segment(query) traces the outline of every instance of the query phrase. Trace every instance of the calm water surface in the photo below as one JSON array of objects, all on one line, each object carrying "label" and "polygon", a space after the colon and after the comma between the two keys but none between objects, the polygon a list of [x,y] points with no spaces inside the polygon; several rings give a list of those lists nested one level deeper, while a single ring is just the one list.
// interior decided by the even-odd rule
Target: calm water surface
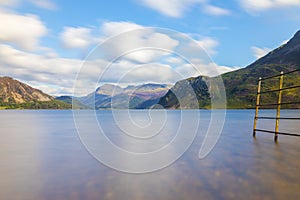
[{"label": "calm water surface", "polygon": [[[6,200],[23,199],[97,199],[144,200],[161,199],[180,200],[187,199],[191,200],[208,199],[300,199],[300,161],[299,157],[300,149],[300,137],[279,136],[279,144],[273,143],[273,134],[257,133],[257,139],[252,139],[252,131],[254,110],[228,110],[225,125],[218,143],[210,154],[202,160],[198,159],[198,153],[210,119],[210,111],[200,111],[201,118],[197,138],[185,154],[171,166],[155,172],[137,175],[118,172],[103,165],[93,158],[82,145],[77,134],[73,119],[72,111],[0,111],[0,199]],[[114,122],[111,111],[98,111],[97,115],[104,128],[108,130],[108,137],[117,144],[122,145],[121,132]],[[167,111],[168,120],[164,134],[176,131],[180,117],[180,111]],[[280,131],[299,133],[300,127],[298,121],[287,122],[281,121]],[[148,116],[147,111],[133,111],[132,117],[136,120],[146,120]],[[283,110],[282,115],[288,117],[300,117],[300,110]],[[274,130],[274,123],[270,121],[260,121],[258,127]],[[274,115],[274,111],[270,110],[259,113],[265,116]],[[127,145],[134,150],[144,151],[141,146]],[[159,147],[165,140],[155,141],[153,148]],[[120,122],[126,124],[128,119]]]}]

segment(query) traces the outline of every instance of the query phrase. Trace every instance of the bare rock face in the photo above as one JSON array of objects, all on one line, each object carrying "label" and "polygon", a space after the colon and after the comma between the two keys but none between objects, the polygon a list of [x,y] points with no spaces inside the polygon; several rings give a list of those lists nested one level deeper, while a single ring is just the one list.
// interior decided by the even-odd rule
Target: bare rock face
[{"label": "bare rock face", "polygon": [[9,77],[0,77],[0,102],[13,103],[23,103],[37,101],[50,101],[54,99],[54,98],[48,95],[37,89],[35,89],[31,87],[30,86],[20,82]]}]

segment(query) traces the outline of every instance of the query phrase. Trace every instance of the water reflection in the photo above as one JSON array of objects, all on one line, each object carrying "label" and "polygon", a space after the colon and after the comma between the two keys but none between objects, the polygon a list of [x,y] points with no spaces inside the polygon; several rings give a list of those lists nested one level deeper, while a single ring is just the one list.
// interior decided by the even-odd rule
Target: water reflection
[{"label": "water reflection", "polygon": [[[300,199],[299,187],[300,181],[299,138],[284,136],[280,136],[278,145],[273,142],[273,135],[258,132],[256,140],[252,138],[253,110],[233,110],[227,112],[227,120],[220,139],[211,153],[205,159],[199,160],[198,153],[209,118],[209,111],[201,111],[202,118],[198,135],[190,149],[174,164],[157,172],[139,175],[121,173],[104,166],[91,157],[81,144],[75,130],[71,111],[0,111],[0,118],[1,124],[0,129],[0,155],[1,159],[0,168],[0,199],[120,199],[124,200],[147,199],[243,199]],[[296,123],[289,122],[288,124],[281,123],[283,130],[300,131],[300,126]],[[283,115],[290,116],[299,115],[300,111],[283,111]],[[101,117],[105,116],[108,128],[110,112],[102,112]],[[272,125],[265,123],[260,126],[268,126],[272,129]],[[265,111],[267,115],[269,111]]]}]

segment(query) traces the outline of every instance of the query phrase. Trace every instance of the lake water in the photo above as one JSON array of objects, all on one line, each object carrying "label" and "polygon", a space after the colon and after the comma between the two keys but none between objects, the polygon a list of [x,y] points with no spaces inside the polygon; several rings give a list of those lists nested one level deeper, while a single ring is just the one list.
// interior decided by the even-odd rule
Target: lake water
[{"label": "lake water", "polygon": [[[300,137],[280,136],[278,144],[274,143],[272,134],[258,132],[255,140],[252,136],[254,110],[227,110],[226,119],[221,135],[215,147],[204,159],[199,159],[198,154],[211,116],[209,111],[184,111],[186,112],[199,112],[201,116],[196,138],[188,150],[173,164],[160,170],[148,173],[140,174],[123,173],[105,166],[93,157],[82,144],[76,131],[72,111],[0,111],[0,159],[0,199],[40,199],[96,199],[145,200],[160,199],[172,200],[227,199],[300,199],[300,161],[299,157],[300,149]],[[97,111],[96,114],[107,137],[117,145],[130,151],[139,152],[147,152],[161,147],[177,129],[181,120],[181,111],[156,111],[156,119],[163,115],[167,117],[167,121],[163,123],[164,126],[161,139],[153,139],[157,136],[150,134],[159,132],[161,124],[147,127],[147,123],[150,122],[148,111],[138,110],[131,113],[132,120],[145,130],[141,132],[131,126],[128,118],[122,116],[126,111],[118,111],[118,124],[116,125],[111,111]],[[143,142],[137,145],[125,143],[120,126],[135,136],[152,137],[151,145],[144,148]],[[280,121],[280,130],[284,132],[300,133],[300,124],[296,121]],[[282,110],[282,117],[300,117],[300,110]],[[274,130],[274,122],[266,121],[259,121],[258,127]],[[274,116],[275,111],[271,110],[260,111],[261,116]],[[185,124],[184,130],[189,134],[189,124]],[[194,119],[188,115],[184,116],[192,123]],[[106,149],[102,149],[106,154],[111,153]],[[120,158],[125,164],[127,158]]]}]

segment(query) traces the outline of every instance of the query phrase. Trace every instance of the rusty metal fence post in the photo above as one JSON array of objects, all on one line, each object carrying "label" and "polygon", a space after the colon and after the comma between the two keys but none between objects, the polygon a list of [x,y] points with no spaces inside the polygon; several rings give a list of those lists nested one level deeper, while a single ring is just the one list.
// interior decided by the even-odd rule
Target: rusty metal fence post
[{"label": "rusty metal fence post", "polygon": [[260,76],[258,83],[257,97],[256,102],[255,118],[254,119],[253,133],[253,137],[257,136],[256,135],[257,122],[258,118],[259,107],[260,101],[261,84],[262,79]]},{"label": "rusty metal fence post", "polygon": [[278,138],[279,125],[280,113],[281,105],[282,95],[283,79],[283,73],[282,71],[280,75],[279,86],[278,97],[277,106],[276,121],[275,128],[275,132],[274,141],[277,142]]}]

